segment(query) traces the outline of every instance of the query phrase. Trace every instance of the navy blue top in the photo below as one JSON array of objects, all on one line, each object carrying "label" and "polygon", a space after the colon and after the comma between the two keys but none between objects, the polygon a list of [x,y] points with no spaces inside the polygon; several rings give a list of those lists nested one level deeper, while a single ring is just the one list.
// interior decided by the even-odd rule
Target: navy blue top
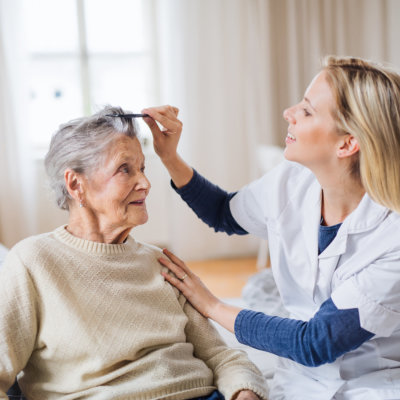
[{"label": "navy blue top", "polygon": [[[250,310],[241,310],[235,321],[235,335],[241,343],[285,357],[307,366],[316,366],[332,362],[345,353],[355,349],[375,335],[360,326],[359,313],[357,308],[338,310],[330,297],[320,307],[317,313],[308,321],[303,321],[273,316]],[[237,192],[229,193],[216,186],[194,171],[193,179],[186,185],[178,190],[171,180],[172,187],[193,210],[195,214],[217,232],[225,232],[230,235],[235,234],[243,235],[248,233],[235,220],[230,212],[229,202]],[[320,226],[318,248],[320,253],[332,242],[341,224],[329,227]]]},{"label": "navy blue top", "polygon": [[319,228],[318,245],[318,254],[320,254],[326,249],[336,236],[339,229],[341,225],[341,223],[334,225],[330,226],[326,226],[322,225],[322,217],[321,219],[321,223]]}]

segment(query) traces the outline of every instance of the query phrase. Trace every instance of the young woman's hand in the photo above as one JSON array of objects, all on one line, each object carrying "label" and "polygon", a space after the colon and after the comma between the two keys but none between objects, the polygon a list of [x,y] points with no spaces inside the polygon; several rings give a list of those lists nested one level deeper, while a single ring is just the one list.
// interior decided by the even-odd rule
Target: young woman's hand
[{"label": "young woman's hand", "polygon": [[176,275],[174,276],[163,271],[162,274],[166,280],[179,289],[192,305],[205,317],[210,318],[212,313],[212,310],[216,308],[220,302],[218,298],[213,295],[203,283],[198,276],[195,275],[185,264],[185,263],[168,250],[164,249],[163,252],[168,258],[160,257],[158,261]]},{"label": "young woman's hand", "polygon": [[[177,148],[182,130],[182,122],[177,118],[179,111],[176,107],[167,105],[163,106],[142,109],[142,113],[149,115],[151,117],[143,117],[144,120],[151,130],[153,137],[153,143],[155,151],[162,161],[167,161],[172,158],[177,156]],[[163,127],[161,130],[156,121]]]},{"label": "young woman's hand", "polygon": [[225,304],[212,294],[199,278],[185,264],[185,263],[169,251],[164,248],[163,252],[168,258],[160,257],[159,262],[173,272],[174,276],[162,271],[162,274],[166,280],[183,293],[188,300],[202,315],[215,321],[230,331],[234,333],[234,326],[236,318],[241,310],[240,308]]},{"label": "young woman's hand", "polygon": [[[160,158],[164,165],[167,169],[176,187],[180,188],[186,185],[193,177],[193,169],[177,154],[177,148],[182,130],[182,123],[177,117],[179,112],[178,108],[166,105],[167,106],[154,107],[143,109],[142,113],[150,115],[144,118],[144,120],[150,128],[153,136],[153,145],[156,153]],[[157,122],[163,127],[160,129]]]}]

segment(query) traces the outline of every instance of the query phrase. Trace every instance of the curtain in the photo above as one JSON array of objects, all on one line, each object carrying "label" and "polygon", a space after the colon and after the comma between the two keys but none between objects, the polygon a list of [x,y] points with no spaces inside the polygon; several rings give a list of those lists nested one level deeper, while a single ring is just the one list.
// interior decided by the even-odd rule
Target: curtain
[{"label": "curtain", "polygon": [[[229,191],[236,190],[257,177],[256,152],[260,144],[284,146],[287,126],[281,115],[285,108],[299,101],[313,76],[318,72],[321,58],[328,54],[359,56],[400,65],[400,58],[397,46],[400,36],[398,20],[400,13],[400,2],[394,0],[159,0],[156,1],[161,91],[163,102],[180,106],[184,130],[180,150],[181,155],[202,174]],[[235,238],[216,233],[197,220],[191,211],[173,194],[169,194],[169,224],[171,248],[184,258],[191,259],[245,255],[253,253],[257,244],[254,238]]]},{"label": "curtain", "polygon": [[[284,146],[287,125],[282,116],[283,110],[301,99],[308,84],[318,70],[321,57],[327,54],[353,55],[392,63],[400,67],[400,53],[397,46],[400,39],[400,1],[395,0],[150,0],[158,19],[152,28],[156,37],[158,74],[161,104],[173,104],[180,108],[184,129],[180,146],[180,154],[202,174],[229,191],[235,191],[258,176],[257,149],[259,145],[273,145]],[[0,0],[0,241],[10,246],[20,239],[38,231],[35,211],[43,196],[45,176],[41,173],[34,176],[32,150],[27,147],[24,124],[27,110],[27,94],[23,44],[23,21],[20,14],[21,0]],[[160,228],[168,232],[168,246],[184,259],[197,259],[241,256],[255,254],[259,242],[253,237],[229,237],[221,233],[215,233],[196,218],[172,190],[167,189],[162,200],[163,208],[168,210],[159,221]]]},{"label": "curtain", "polygon": [[31,192],[32,174],[30,150],[27,146],[27,141],[24,135],[27,110],[27,91],[24,85],[26,73],[25,66],[25,60],[26,56],[22,45],[23,23],[21,13],[21,2],[17,0],[12,1],[0,0],[0,135],[0,242],[9,247],[33,232],[33,222],[34,216],[29,212],[30,206],[35,200]]}]

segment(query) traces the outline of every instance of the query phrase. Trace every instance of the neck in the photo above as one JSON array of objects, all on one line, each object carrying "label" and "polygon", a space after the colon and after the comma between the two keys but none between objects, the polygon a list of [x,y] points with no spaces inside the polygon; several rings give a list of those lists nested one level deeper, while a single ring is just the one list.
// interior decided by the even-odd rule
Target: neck
[{"label": "neck", "polygon": [[99,243],[118,244],[124,243],[133,227],[115,226],[103,224],[88,211],[84,208],[74,208],[70,210],[69,221],[66,230],[73,235],[79,238]]},{"label": "neck", "polygon": [[350,177],[348,173],[341,174],[337,173],[333,176],[317,177],[322,187],[322,191],[321,214],[327,226],[334,225],[343,222],[346,217],[357,208],[365,193],[365,189],[362,185],[360,180],[352,177]]}]

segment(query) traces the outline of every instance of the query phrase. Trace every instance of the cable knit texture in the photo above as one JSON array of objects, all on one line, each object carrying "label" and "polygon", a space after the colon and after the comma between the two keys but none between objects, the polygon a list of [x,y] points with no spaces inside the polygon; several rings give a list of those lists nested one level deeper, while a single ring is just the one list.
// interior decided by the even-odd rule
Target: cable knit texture
[{"label": "cable knit texture", "polygon": [[162,267],[157,260],[161,253],[158,248],[136,242],[131,236],[124,244],[103,244],[80,239],[68,233],[63,226],[53,232],[29,238],[16,245],[9,253],[0,274],[0,399],[7,398],[5,392],[12,384],[18,372],[20,385],[27,398],[32,400],[55,399],[163,399],[178,400],[207,395],[217,388],[228,400],[240,389],[249,389],[266,399],[266,383],[258,370],[242,352],[227,348],[210,323],[192,308],[185,298],[159,275]]}]

